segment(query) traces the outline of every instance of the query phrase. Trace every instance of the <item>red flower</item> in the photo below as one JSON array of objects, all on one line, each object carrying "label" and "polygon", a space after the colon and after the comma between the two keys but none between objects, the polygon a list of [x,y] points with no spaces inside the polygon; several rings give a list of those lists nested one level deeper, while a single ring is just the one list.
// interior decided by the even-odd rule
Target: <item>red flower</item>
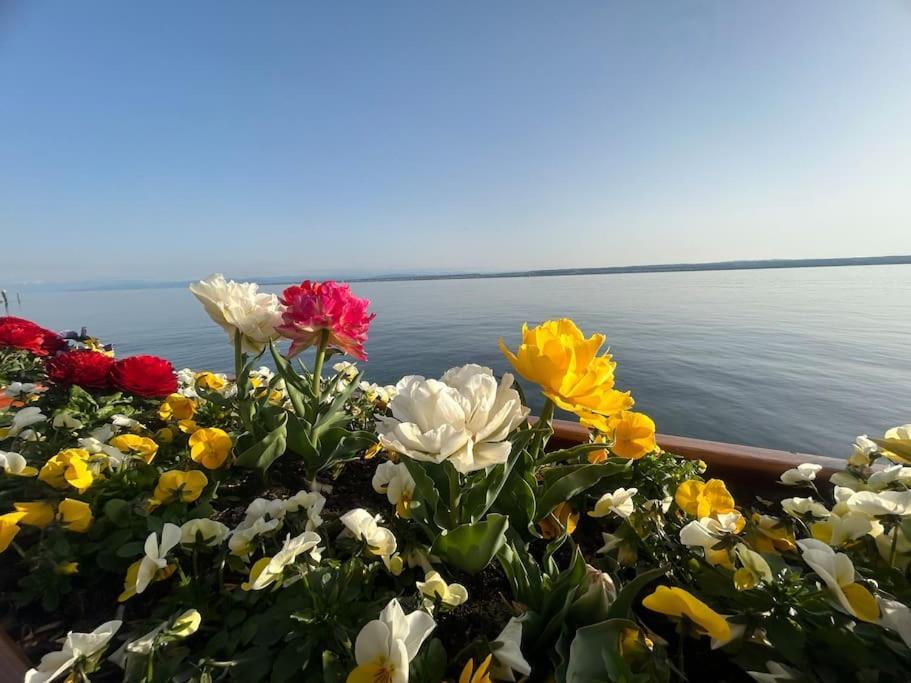
[{"label": "red flower", "polygon": [[313,282],[308,280],[299,285],[287,287],[280,298],[280,302],[286,307],[282,314],[283,322],[276,330],[293,341],[288,355],[294,355],[319,342],[320,333],[325,330],[329,332],[328,345],[361,360],[367,359],[364,349],[369,325],[376,315],[366,313],[370,300],[357,298],[351,293],[348,285],[333,281]]},{"label": "red flower", "polygon": [[115,362],[110,373],[111,380],[116,387],[124,391],[148,398],[162,398],[176,392],[178,387],[176,375],[170,362],[159,357],[143,355],[124,358]]},{"label": "red flower", "polygon": [[48,360],[46,366],[46,371],[50,380],[65,384],[74,384],[84,388],[97,389],[105,389],[111,386],[110,372],[114,365],[114,360],[105,354],[90,350],[75,350],[60,354]]},{"label": "red flower", "polygon": [[46,356],[54,353],[66,347],[66,341],[54,332],[25,319],[11,316],[0,317],[0,347],[4,346],[27,350],[39,356]]}]

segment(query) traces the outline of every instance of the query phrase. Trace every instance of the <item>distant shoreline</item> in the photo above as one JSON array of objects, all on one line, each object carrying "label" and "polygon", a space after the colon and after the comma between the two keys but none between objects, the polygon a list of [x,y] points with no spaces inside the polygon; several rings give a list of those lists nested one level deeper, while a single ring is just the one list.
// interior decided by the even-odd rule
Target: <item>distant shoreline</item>
[{"label": "distant shoreline", "polygon": [[[647,273],[720,271],[885,265],[911,265],[911,255],[892,256],[809,259],[782,259],[748,260],[698,263],[687,263],[575,268],[541,269],[518,271],[398,274],[332,278],[354,283],[484,279]],[[104,290],[168,289],[188,286],[191,281],[166,281],[152,282],[130,281],[114,281],[107,283],[33,283],[6,286],[8,292],[38,290],[91,291]],[[262,285],[285,285],[299,282],[301,277],[286,275],[261,278],[236,278],[256,282]]]}]

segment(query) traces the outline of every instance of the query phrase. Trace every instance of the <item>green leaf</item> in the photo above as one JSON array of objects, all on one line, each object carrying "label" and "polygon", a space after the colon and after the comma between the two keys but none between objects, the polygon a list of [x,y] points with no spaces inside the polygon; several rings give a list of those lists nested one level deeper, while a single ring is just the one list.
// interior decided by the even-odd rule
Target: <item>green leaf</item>
[{"label": "green leaf", "polygon": [[440,500],[440,494],[433,481],[428,475],[424,466],[410,457],[403,456],[400,461],[404,463],[415,483],[414,498],[422,504],[413,509],[412,513],[418,516],[423,523],[428,525],[433,524],[434,517]]},{"label": "green leaf", "polygon": [[285,452],[287,440],[287,414],[285,414],[279,425],[258,441],[253,435],[245,434],[238,438],[236,447],[239,452],[237,459],[237,466],[245,468],[258,470],[264,474],[273,462]]},{"label": "green leaf", "polygon": [[443,558],[451,565],[470,574],[476,574],[482,571],[505,543],[505,533],[509,525],[508,517],[497,514],[490,514],[485,521],[469,524],[463,524],[450,531],[444,531],[434,542],[431,549],[431,554],[435,554]]},{"label": "green leaf", "polygon": [[117,526],[122,527],[129,526],[131,519],[131,512],[130,505],[126,500],[120,499],[111,499],[104,504],[103,509],[103,514]]},{"label": "green leaf", "polygon": [[578,629],[570,647],[569,659],[566,674],[566,683],[589,683],[613,681],[628,681],[635,680],[634,675],[620,654],[620,637],[625,628],[637,628],[634,622],[624,619],[611,619]]},{"label": "green leaf", "polygon": [[567,472],[563,473],[538,496],[537,505],[536,519],[540,520],[548,514],[560,503],[566,501],[593,486],[604,477],[615,474],[623,470],[625,465],[618,463],[609,462],[601,464],[589,464],[570,467]]},{"label": "green leaf", "polygon": [[611,605],[608,611],[608,617],[613,619],[622,618],[627,619],[632,617],[632,607],[638,594],[649,584],[665,575],[671,566],[666,566],[642,572],[633,579],[625,584],[618,593],[617,597]]}]

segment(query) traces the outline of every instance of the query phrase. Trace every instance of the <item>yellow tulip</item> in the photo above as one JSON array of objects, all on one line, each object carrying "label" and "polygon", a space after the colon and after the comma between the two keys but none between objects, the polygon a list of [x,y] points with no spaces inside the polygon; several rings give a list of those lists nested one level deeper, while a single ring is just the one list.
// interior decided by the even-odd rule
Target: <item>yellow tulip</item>
[{"label": "yellow tulip", "polygon": [[88,466],[90,455],[86,450],[70,448],[62,450],[46,462],[39,473],[38,478],[54,488],[62,491],[69,485],[74,487],[81,493],[90,487],[95,479],[95,475]]},{"label": "yellow tulip", "polygon": [[540,386],[544,394],[560,408],[581,415],[597,414],[609,416],[630,408],[634,402],[629,394],[613,389],[615,363],[609,354],[597,355],[606,338],[597,333],[586,339],[574,322],[568,319],[544,322],[533,329],[523,324],[522,341],[515,354],[509,350],[501,339],[498,346],[519,374]]},{"label": "yellow tulip", "polygon": [[655,434],[656,430],[654,422],[646,414],[630,411],[624,411],[610,417],[606,417],[593,413],[584,415],[581,419],[582,424],[603,433],[611,439],[612,443],[610,449],[616,456],[631,460],[639,459],[658,449]]},{"label": "yellow tulip", "polygon": [[680,618],[685,617],[713,639],[724,641],[730,640],[730,627],[725,618],[713,610],[707,605],[685,590],[676,587],[658,586],[654,592],[643,599],[642,604],[650,610],[673,617]]},{"label": "yellow tulip", "polygon": [[192,502],[198,499],[208,482],[206,475],[202,472],[197,470],[184,471],[178,470],[171,470],[161,474],[153,494],[153,503],[158,504],[173,502]]},{"label": "yellow tulip", "polygon": [[158,413],[160,418],[165,421],[175,421],[184,420],[192,418],[196,411],[196,403],[193,399],[184,396],[178,393],[171,393],[164,401],[160,407]]},{"label": "yellow tulip", "polygon": [[0,516],[0,553],[5,552],[21,529],[18,525],[26,513],[18,512],[10,512]]},{"label": "yellow tulip", "polygon": [[474,671],[474,663],[473,659],[469,659],[466,663],[459,677],[459,683],[493,683],[489,671],[493,655],[489,654]]},{"label": "yellow tulip", "polygon": [[159,448],[157,443],[148,437],[144,437],[133,434],[124,434],[115,437],[109,441],[110,444],[125,454],[137,456],[147,463],[151,463],[155,456]]},{"label": "yellow tulip", "polygon": [[224,463],[233,445],[230,436],[224,431],[218,428],[203,428],[194,432],[189,439],[192,459],[209,469],[217,469]]},{"label": "yellow tulip", "polygon": [[17,512],[22,512],[24,515],[21,519],[20,523],[25,525],[34,526],[40,528],[45,528],[53,522],[55,514],[53,506],[49,503],[42,501],[35,501],[31,502],[20,502],[14,503],[14,507]]},{"label": "yellow tulip", "polygon": [[67,530],[79,533],[84,533],[89,529],[93,521],[93,516],[91,508],[87,503],[69,498],[65,498],[58,506],[58,518]]},{"label": "yellow tulip", "polygon": [[718,479],[710,479],[707,483],[699,480],[688,480],[681,483],[678,487],[675,494],[675,500],[678,506],[686,513],[699,519],[734,511],[734,499],[728,491],[723,481]]}]

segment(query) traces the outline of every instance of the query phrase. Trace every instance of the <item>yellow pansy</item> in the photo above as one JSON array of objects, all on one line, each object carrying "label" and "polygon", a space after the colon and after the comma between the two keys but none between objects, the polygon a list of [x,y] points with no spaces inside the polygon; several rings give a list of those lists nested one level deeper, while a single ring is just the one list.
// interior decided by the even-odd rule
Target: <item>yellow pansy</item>
[{"label": "yellow pansy", "polygon": [[77,562],[71,561],[58,563],[53,571],[58,575],[69,576],[78,573],[79,566]]},{"label": "yellow pansy", "polygon": [[198,499],[208,482],[206,475],[198,470],[183,471],[179,470],[171,470],[161,474],[153,494],[153,503],[158,504],[173,502],[192,502]]},{"label": "yellow pansy", "polygon": [[22,512],[10,512],[0,516],[0,553],[6,551],[20,530],[19,524],[24,515]]},{"label": "yellow pansy", "polygon": [[550,514],[539,522],[539,528],[542,535],[545,539],[549,540],[557,538],[563,535],[564,531],[568,535],[572,535],[576,528],[580,515],[578,512],[574,512],[572,508],[568,503],[564,501],[557,505]]},{"label": "yellow pansy", "polygon": [[169,427],[165,427],[158,430],[155,434],[155,438],[157,442],[164,444],[169,444],[173,442],[175,437],[175,433],[173,429]]},{"label": "yellow pansy", "polygon": [[242,590],[247,591],[253,590],[253,587],[260,576],[272,560],[272,557],[266,556],[256,561],[250,569],[249,581],[241,583]]},{"label": "yellow pansy", "polygon": [[676,587],[658,586],[654,592],[643,599],[642,605],[653,611],[677,618],[685,617],[713,639],[724,641],[730,640],[730,626],[723,616],[714,611],[707,605],[685,590]]},{"label": "yellow pansy", "polygon": [[165,421],[175,421],[184,420],[192,418],[196,411],[196,402],[192,399],[177,393],[171,393],[164,401],[161,405],[158,412],[160,418]]},{"label": "yellow pansy", "polygon": [[224,431],[218,428],[203,428],[194,432],[189,439],[192,459],[209,469],[217,469],[222,465],[230,452],[233,444],[229,435]]},{"label": "yellow pansy", "polygon": [[748,536],[751,546],[760,553],[783,552],[793,551],[796,547],[796,540],[793,533],[781,520],[776,517],[753,513],[751,517],[751,525]]},{"label": "yellow pansy", "polygon": [[616,456],[631,460],[639,459],[658,449],[655,434],[656,430],[654,422],[646,414],[630,411],[623,411],[615,415],[607,417],[593,413],[582,415],[581,423],[590,428],[595,429],[607,436],[611,443],[610,449]]},{"label": "yellow pansy", "polygon": [[62,491],[69,485],[74,487],[81,493],[90,487],[95,479],[95,475],[89,467],[88,463],[90,456],[85,449],[64,449],[48,460],[39,473],[38,478],[54,488]]},{"label": "yellow pansy", "polygon": [[24,516],[21,518],[20,523],[25,525],[34,526],[40,528],[45,528],[53,522],[55,514],[54,507],[49,503],[42,501],[35,501],[31,502],[20,502],[14,503],[14,507],[17,512],[22,512]]},{"label": "yellow pansy", "polygon": [[150,438],[132,434],[122,434],[111,439],[109,443],[123,453],[139,457],[147,463],[151,463],[155,456],[159,448],[157,443]]},{"label": "yellow pansy", "polygon": [[201,372],[196,375],[196,386],[200,387],[207,390],[215,392],[221,392],[227,385],[226,377],[210,372]]},{"label": "yellow pansy", "polygon": [[621,656],[626,662],[634,665],[644,661],[648,654],[654,647],[654,642],[637,628],[628,627],[623,629],[620,635],[619,642],[619,651]]},{"label": "yellow pansy", "polygon": [[630,408],[634,402],[630,395],[613,389],[615,363],[609,354],[597,355],[606,338],[597,333],[586,339],[574,322],[567,318],[547,322],[530,329],[523,324],[522,340],[516,352],[509,351],[502,339],[499,344],[501,350],[519,374],[540,386],[544,394],[560,408],[581,415],[593,414],[612,415]]},{"label": "yellow pansy", "polygon": [[93,516],[91,508],[86,502],[66,498],[58,504],[57,516],[63,525],[67,530],[79,533],[84,533],[89,529],[93,521]]},{"label": "yellow pansy", "polygon": [[186,419],[178,421],[178,427],[181,432],[188,434],[192,434],[199,429],[198,425],[194,420],[190,419]]},{"label": "yellow pansy", "polygon": [[719,479],[710,479],[707,483],[699,480],[687,480],[679,485],[675,494],[675,503],[686,513],[699,519],[719,514],[728,513],[734,511],[734,499],[728,491],[723,481]]},{"label": "yellow pansy", "polygon": [[459,683],[493,683],[489,671],[492,659],[492,655],[488,654],[475,671],[473,658],[467,661],[459,677]]},{"label": "yellow pansy", "polygon": [[[142,559],[134,561],[128,568],[124,582],[124,589],[117,598],[118,602],[124,602],[137,594],[137,582],[139,575],[140,566],[142,563]],[[171,576],[175,572],[177,568],[176,564],[170,563],[163,568],[158,570],[153,577],[152,581],[160,581],[165,580]]]}]

